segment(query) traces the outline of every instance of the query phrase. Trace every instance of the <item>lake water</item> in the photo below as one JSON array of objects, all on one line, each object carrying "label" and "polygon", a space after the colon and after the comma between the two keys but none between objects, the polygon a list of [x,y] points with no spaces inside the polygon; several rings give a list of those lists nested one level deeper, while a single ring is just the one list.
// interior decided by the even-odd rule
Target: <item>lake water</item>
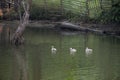
[{"label": "lake water", "polygon": [[[5,44],[1,44],[0,47],[0,80],[120,80],[120,39],[110,36],[93,34],[91,33],[68,34],[68,33],[61,34],[57,31],[53,29],[43,28],[27,28],[25,32],[25,45],[24,45],[17,47]],[[85,51],[86,47],[90,47],[93,51],[90,55],[86,54]],[[70,47],[74,48],[78,51],[70,55]],[[54,53],[51,52],[51,47],[52,45],[58,50]]]}]

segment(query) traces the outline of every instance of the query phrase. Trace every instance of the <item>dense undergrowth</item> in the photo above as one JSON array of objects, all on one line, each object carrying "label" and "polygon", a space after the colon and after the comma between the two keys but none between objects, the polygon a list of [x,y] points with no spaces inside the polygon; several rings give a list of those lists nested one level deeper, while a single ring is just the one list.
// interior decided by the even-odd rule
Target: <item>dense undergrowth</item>
[{"label": "dense undergrowth", "polygon": [[[89,1],[88,8],[89,6],[89,16],[86,9],[86,5],[84,0],[75,0],[77,1],[64,0],[63,4],[61,6],[60,1],[56,0],[55,0],[52,2],[48,1],[47,3],[43,2],[40,1],[42,0],[34,0],[32,6],[31,5],[30,15],[30,19],[33,20],[51,20],[56,21],[61,20],[65,20],[77,22],[82,22],[97,23],[101,23],[106,24],[111,23],[115,23],[119,24],[120,22],[120,2],[119,0],[114,2],[109,9],[103,9],[105,8],[101,9],[100,7],[100,3],[99,5],[100,1],[99,0],[93,1],[94,0]],[[19,19],[18,14],[13,11],[9,15],[5,14],[5,16],[0,18],[1,19],[6,19],[10,20]],[[79,4],[81,5],[78,5]]]},{"label": "dense undergrowth", "polygon": [[115,3],[114,3],[111,8],[110,10],[105,11],[104,10],[98,18],[98,20],[102,23],[118,23],[119,25],[120,21],[120,1],[119,1]]}]

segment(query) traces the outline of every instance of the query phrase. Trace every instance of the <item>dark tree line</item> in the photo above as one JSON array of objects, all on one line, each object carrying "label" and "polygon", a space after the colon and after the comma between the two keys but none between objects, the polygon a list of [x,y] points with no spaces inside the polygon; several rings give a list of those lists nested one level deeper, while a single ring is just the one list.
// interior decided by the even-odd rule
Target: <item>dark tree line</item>
[{"label": "dark tree line", "polygon": [[11,42],[16,45],[19,45],[23,43],[24,42],[23,33],[25,29],[25,28],[29,21],[29,17],[30,13],[29,14],[30,7],[32,0],[1,0],[0,5],[0,7],[3,12],[3,14],[5,10],[13,8],[12,9],[17,13],[18,13],[19,16],[18,16],[20,20],[17,30],[16,30],[11,39]]}]

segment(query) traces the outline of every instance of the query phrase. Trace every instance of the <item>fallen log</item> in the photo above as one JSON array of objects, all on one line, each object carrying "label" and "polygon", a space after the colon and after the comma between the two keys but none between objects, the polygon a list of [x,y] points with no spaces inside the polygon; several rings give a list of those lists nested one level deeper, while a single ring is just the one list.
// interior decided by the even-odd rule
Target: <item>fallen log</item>
[{"label": "fallen log", "polygon": [[61,23],[57,23],[55,26],[56,29],[62,31],[85,31],[85,32],[89,30],[87,29],[77,25],[71,24],[73,23],[64,22],[60,22]]}]

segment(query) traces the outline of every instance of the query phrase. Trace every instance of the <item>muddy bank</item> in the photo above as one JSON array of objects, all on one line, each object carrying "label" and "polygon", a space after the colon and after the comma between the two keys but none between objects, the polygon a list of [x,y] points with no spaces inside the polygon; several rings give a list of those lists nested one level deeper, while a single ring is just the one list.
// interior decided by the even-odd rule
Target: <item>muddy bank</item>
[{"label": "muddy bank", "polygon": [[[38,27],[43,28],[41,27],[49,28],[53,28],[59,31],[70,32],[79,32],[77,31],[82,32],[92,32],[100,34],[103,34],[116,36],[120,36],[120,26],[115,24],[110,25],[112,24],[103,25],[105,24],[94,24],[80,23],[73,23],[66,21],[58,21],[60,22],[51,21],[45,20],[47,21],[43,20],[45,21],[29,21],[29,25],[26,27],[35,27],[36,29],[36,27],[40,28]],[[10,24],[13,26],[16,26],[16,29],[18,24],[19,24],[19,21],[2,21],[2,23],[7,24],[5,25]]]},{"label": "muddy bank", "polygon": [[109,35],[120,36],[120,26],[116,24],[106,24],[108,25],[102,24],[82,24],[83,27],[88,29],[89,31],[94,32],[105,34]]},{"label": "muddy bank", "polygon": [[30,24],[27,26],[31,27],[35,26],[33,27],[41,27],[54,28],[60,31],[65,31],[63,32],[67,31],[70,32],[68,31],[73,32],[79,31],[84,32],[92,32],[102,34],[111,35],[116,36],[120,36],[120,26],[115,24],[110,25],[112,24],[107,25],[101,24],[91,24],[83,23],[77,24],[65,21],[56,22],[46,21],[30,21]]},{"label": "muddy bank", "polygon": [[72,23],[66,22],[68,23],[64,22],[62,22],[58,24],[54,27],[58,27],[60,29],[58,30],[65,31],[63,30],[68,31],[75,31],[86,32],[90,32],[99,34],[103,34],[108,35],[115,36],[120,38],[120,26],[118,25],[112,24],[114,25],[110,25],[96,24],[81,24],[77,25]]}]

